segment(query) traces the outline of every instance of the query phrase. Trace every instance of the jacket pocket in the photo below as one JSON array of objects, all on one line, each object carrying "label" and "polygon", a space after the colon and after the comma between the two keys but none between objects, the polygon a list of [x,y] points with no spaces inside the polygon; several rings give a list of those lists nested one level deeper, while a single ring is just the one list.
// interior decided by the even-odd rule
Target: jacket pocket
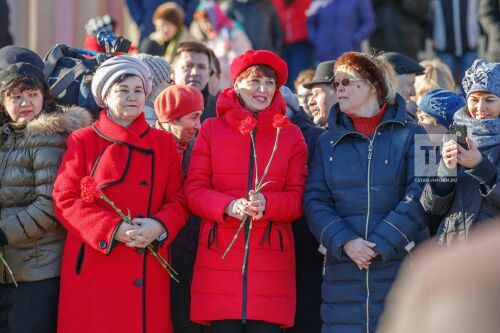
[{"label": "jacket pocket", "polygon": [[278,230],[279,240],[280,250],[283,251],[284,251],[283,238],[282,231],[280,230]]},{"label": "jacket pocket", "polygon": [[84,243],[82,243],[79,251],[78,254],[75,267],[75,272],[78,276],[80,273],[82,268],[85,255],[85,247]]},{"label": "jacket pocket", "polygon": [[[275,222],[269,221],[267,226],[259,243],[259,247],[267,247],[275,250],[284,251],[285,246],[284,243],[284,237],[283,232]],[[274,229],[273,226],[277,226]]]},{"label": "jacket pocket", "polygon": [[213,244],[214,244],[216,240],[217,225],[218,224],[214,223],[212,228],[210,230],[208,234],[208,238],[207,241],[208,249],[210,249]]}]

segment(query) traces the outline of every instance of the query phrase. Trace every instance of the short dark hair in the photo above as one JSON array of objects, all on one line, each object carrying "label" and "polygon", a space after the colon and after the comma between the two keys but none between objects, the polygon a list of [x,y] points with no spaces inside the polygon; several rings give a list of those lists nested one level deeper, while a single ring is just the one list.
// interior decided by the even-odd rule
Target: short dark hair
[{"label": "short dark hair", "polygon": [[179,44],[175,53],[174,60],[173,62],[175,63],[177,58],[183,52],[187,52],[206,54],[209,61],[210,64],[211,60],[211,53],[209,48],[203,44],[198,42],[188,41],[187,42],[183,42]]},{"label": "short dark hair", "polygon": [[3,88],[0,94],[0,104],[1,122],[5,123],[9,121],[10,119],[4,106],[5,100],[6,98],[12,96],[13,89],[19,89],[20,92],[37,89],[41,91],[43,96],[44,101],[42,110],[49,113],[56,110],[56,104],[55,99],[50,90],[50,87],[44,82],[42,82],[30,76],[20,76],[13,80],[8,83],[6,87]]}]

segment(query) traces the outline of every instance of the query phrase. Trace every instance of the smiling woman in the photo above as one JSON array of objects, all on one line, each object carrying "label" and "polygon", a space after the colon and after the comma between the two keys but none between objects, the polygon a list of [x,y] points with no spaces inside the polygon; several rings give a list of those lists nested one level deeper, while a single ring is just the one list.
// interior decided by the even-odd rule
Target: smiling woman
[{"label": "smiling woman", "polygon": [[104,102],[107,107],[109,117],[114,121],[125,127],[131,124],[144,110],[145,98],[145,93],[143,84],[139,76],[130,74],[126,74],[117,78],[112,87],[108,91],[104,99]]},{"label": "smiling woman", "polygon": [[[148,126],[143,111],[145,99],[152,91],[151,75],[145,63],[135,57],[119,56],[107,60],[97,69],[92,82],[92,92],[96,101],[103,109],[97,121],[88,127],[74,133],[68,139],[68,149],[63,157],[53,191],[56,215],[69,231],[64,250],[61,278],[60,310],[58,316],[58,333],[72,332],[107,331],[127,333],[172,332],[170,313],[169,276],[150,252],[143,250],[152,244],[163,258],[169,258],[169,245],[188,219],[184,204],[183,175],[173,136]],[[80,180],[88,176],[94,178],[98,189],[118,207],[129,214],[132,224],[125,223],[116,212],[102,200],[90,203],[83,200],[80,195]],[[127,320],[122,318],[126,310]]]},{"label": "smiling woman", "polygon": [[[211,332],[279,333],[281,328],[293,327],[296,302],[294,244],[291,222],[301,216],[303,190],[306,174],[307,149],[300,129],[293,124],[279,130],[279,143],[273,151],[273,145],[278,135],[273,122],[285,113],[285,102],[278,88],[285,83],[287,76],[286,63],[273,52],[260,50],[256,51],[250,50],[236,58],[231,65],[232,88],[228,88],[219,94],[217,105],[218,117],[205,120],[201,128],[193,150],[186,185],[186,196],[192,213],[202,218],[191,292],[191,321],[211,326]],[[223,256],[242,220],[248,221],[249,216],[253,221],[244,225],[245,230],[234,242],[227,256]],[[253,192],[265,172],[266,165],[270,165],[265,180],[270,182],[258,193]],[[252,137],[240,133],[241,125],[252,124],[252,128],[242,127],[252,132]],[[272,153],[274,157],[272,164],[267,164]]]},{"label": "smiling woman", "polygon": [[[499,171],[500,159],[500,63],[488,63],[481,59],[477,59],[467,71],[463,80],[463,87],[467,97],[467,105],[453,115],[454,125],[464,126],[466,130],[467,147],[463,147],[454,140],[449,140],[443,144],[442,161],[439,166],[439,174],[444,177],[426,185],[421,200],[423,206],[427,212],[442,217],[438,232],[440,244],[464,243],[468,239],[470,233],[478,223],[498,216],[500,212],[500,175]],[[453,175],[454,182],[447,181]]]}]

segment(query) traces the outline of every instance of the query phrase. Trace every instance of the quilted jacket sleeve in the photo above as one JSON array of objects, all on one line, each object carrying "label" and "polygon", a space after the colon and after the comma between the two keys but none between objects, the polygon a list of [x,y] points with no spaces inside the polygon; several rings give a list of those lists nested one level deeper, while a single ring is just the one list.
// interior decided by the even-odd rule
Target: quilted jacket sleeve
[{"label": "quilted jacket sleeve", "polygon": [[212,188],[212,154],[210,146],[211,134],[212,126],[213,122],[210,119],[206,120],[201,128],[195,143],[191,157],[190,165],[185,185],[185,193],[189,209],[192,213],[205,219],[220,223],[224,223],[224,209],[236,198],[232,196],[218,191]]},{"label": "quilted jacket sleeve", "polygon": [[415,176],[415,173],[414,134],[426,134],[425,130],[417,126],[415,131],[409,135],[409,143],[407,146],[405,158],[400,161],[405,164],[407,181],[404,197],[399,202],[394,209],[387,214],[383,220],[368,237],[368,240],[376,244],[375,250],[385,260],[391,259],[398,249],[404,248],[418,237],[421,231],[425,229],[427,225],[427,216],[423,208],[420,203],[420,199],[423,188],[423,183],[418,182]]},{"label": "quilted jacket sleeve", "polygon": [[[6,236],[7,243],[12,246],[27,239],[32,240],[37,240],[43,237],[44,233],[52,230],[60,226],[55,217],[52,198],[52,189],[54,180],[63,150],[63,146],[47,145],[44,144],[31,149],[33,173],[34,179],[34,193],[35,197],[34,201],[22,210],[4,219],[0,220],[0,228]],[[61,141],[65,139],[61,135]]]},{"label": "quilted jacket sleeve", "polygon": [[302,214],[302,206],[304,187],[307,175],[307,148],[303,137],[298,128],[294,126],[289,128],[295,130],[294,141],[294,148],[292,154],[288,157],[289,163],[288,172],[286,176],[286,184],[283,191],[275,192],[266,192],[265,187],[262,192],[266,199],[266,207],[264,217],[271,220],[281,222],[291,222],[299,218]]},{"label": "quilted jacket sleeve", "polygon": [[343,253],[343,247],[348,241],[359,238],[352,228],[340,218],[334,208],[332,197],[325,176],[324,161],[327,157],[323,153],[321,145],[321,138],[327,134],[323,134],[319,139],[315,150],[305,190],[304,201],[304,211],[309,228],[315,237],[327,250],[330,253],[339,259],[344,259],[348,257]]}]

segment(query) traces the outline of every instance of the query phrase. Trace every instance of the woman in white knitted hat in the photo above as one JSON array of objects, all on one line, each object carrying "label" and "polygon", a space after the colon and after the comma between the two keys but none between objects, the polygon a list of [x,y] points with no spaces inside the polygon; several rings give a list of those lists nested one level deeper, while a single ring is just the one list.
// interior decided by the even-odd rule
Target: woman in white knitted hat
[{"label": "woman in white knitted hat", "polygon": [[[63,257],[58,332],[118,332],[125,333],[172,332],[169,293],[169,274],[146,246],[152,245],[163,258],[169,258],[168,246],[186,222],[188,216],[185,208],[183,192],[183,174],[174,139],[170,134],[151,128],[145,120],[143,111],[145,100],[151,91],[151,74],[143,62],[133,57],[119,56],[106,61],[97,69],[92,84],[92,90],[95,100],[103,109],[98,120],[88,127],[76,132],[68,138],[68,149],[63,158],[53,191],[56,215],[68,231]],[[107,203],[99,197],[85,196],[81,187],[82,178],[92,183],[121,210],[128,213],[133,224],[129,224]]]}]

